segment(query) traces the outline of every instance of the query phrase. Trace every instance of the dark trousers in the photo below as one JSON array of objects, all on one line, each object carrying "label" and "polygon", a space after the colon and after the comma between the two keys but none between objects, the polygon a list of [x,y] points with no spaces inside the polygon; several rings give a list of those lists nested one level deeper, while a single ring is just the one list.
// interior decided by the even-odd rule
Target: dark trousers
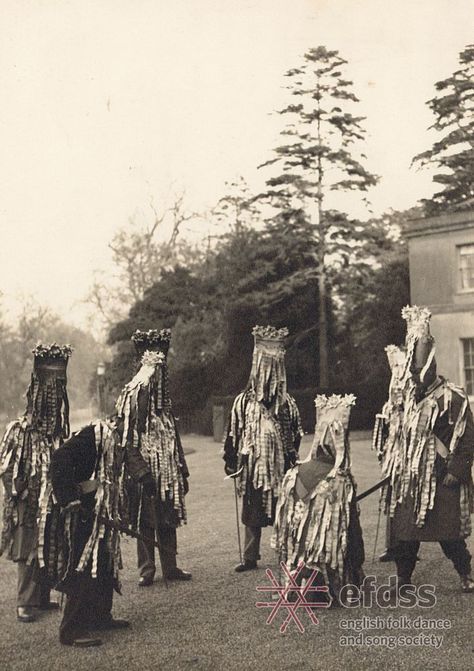
[{"label": "dark trousers", "polygon": [[48,604],[50,599],[50,589],[37,567],[33,565],[29,565],[24,561],[17,561],[17,606],[22,607],[39,607]]},{"label": "dark trousers", "polygon": [[393,551],[396,545],[396,541],[393,537],[392,530],[392,519],[388,513],[386,516],[386,546],[385,546],[387,550]]},{"label": "dark trousers", "polygon": [[245,525],[244,550],[244,561],[249,562],[255,562],[260,559],[260,546],[262,527],[250,526]]},{"label": "dark trousers", "polygon": [[[177,536],[176,529],[171,527],[158,527],[156,534],[159,545],[159,551],[162,574],[166,577],[171,575],[177,567],[176,554],[177,556]],[[153,542],[155,538],[155,527],[142,525],[141,530],[142,534],[147,537],[147,541],[137,540],[137,550],[138,566],[140,577],[153,579],[156,570],[155,559],[155,546]]]},{"label": "dark trousers", "polygon": [[113,574],[110,570],[109,554],[100,540],[97,571],[97,577],[92,579],[90,566],[83,572],[75,572],[71,580],[67,583],[66,600],[62,620],[60,624],[59,635],[61,643],[69,644],[88,629],[112,619],[111,613],[113,600],[114,580]]},{"label": "dark trousers", "polygon": [[61,643],[69,643],[89,629],[112,618],[111,612],[113,599],[113,576],[105,576],[93,580],[89,573],[79,574],[67,594],[62,620],[60,626],[59,635]]},{"label": "dark trousers", "polygon": [[[416,563],[420,542],[418,541],[399,541],[395,549],[397,572],[398,576],[406,582],[409,582]],[[462,576],[469,574],[471,569],[471,556],[463,539],[458,539],[451,541],[440,541],[440,545],[446,557],[451,560],[458,574]]]}]

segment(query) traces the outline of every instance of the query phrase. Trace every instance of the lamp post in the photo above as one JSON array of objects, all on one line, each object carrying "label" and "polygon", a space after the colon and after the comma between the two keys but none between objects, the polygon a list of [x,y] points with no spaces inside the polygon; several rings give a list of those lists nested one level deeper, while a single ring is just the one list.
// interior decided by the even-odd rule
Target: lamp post
[{"label": "lamp post", "polygon": [[101,362],[97,364],[97,392],[98,410],[101,417],[105,415],[105,372],[106,368],[105,363]]}]

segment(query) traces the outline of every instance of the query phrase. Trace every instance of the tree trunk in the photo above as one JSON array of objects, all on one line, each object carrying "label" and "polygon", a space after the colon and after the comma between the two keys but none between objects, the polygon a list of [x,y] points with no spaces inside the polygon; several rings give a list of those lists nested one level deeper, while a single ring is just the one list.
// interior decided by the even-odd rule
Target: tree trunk
[{"label": "tree trunk", "polygon": [[320,391],[324,393],[328,390],[329,386],[328,340],[327,298],[326,285],[326,276],[324,263],[320,263],[318,283],[319,297],[319,383]]},{"label": "tree trunk", "polygon": [[325,230],[324,219],[322,209],[322,198],[318,196],[317,203],[307,203],[307,208],[311,215],[313,225],[318,234],[318,293],[319,315],[319,333],[318,352],[319,374],[318,387],[320,393],[326,393],[329,387],[329,382],[328,327],[327,302],[327,294],[325,264]]},{"label": "tree trunk", "polygon": [[323,217],[321,204],[321,200],[318,198],[318,218],[319,240],[319,250],[318,257],[319,267],[318,282],[319,304],[319,384],[320,392],[325,393],[329,387],[328,339],[327,297],[325,263],[325,234]]},{"label": "tree trunk", "polygon": [[[320,153],[318,156],[318,167],[317,176],[318,180],[317,191],[317,218],[316,227],[318,231],[318,266],[319,320],[319,389],[320,393],[326,393],[329,387],[328,341],[327,301],[325,263],[326,240],[325,233],[325,224],[323,216],[323,166]],[[317,82],[318,101],[317,132],[318,143],[321,144],[322,140],[321,121],[321,105],[319,76]]]}]

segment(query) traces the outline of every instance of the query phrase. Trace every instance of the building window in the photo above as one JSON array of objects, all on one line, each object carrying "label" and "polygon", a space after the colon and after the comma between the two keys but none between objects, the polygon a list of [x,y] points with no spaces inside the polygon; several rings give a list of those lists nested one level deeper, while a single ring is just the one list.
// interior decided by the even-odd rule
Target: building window
[{"label": "building window", "polygon": [[466,391],[469,396],[474,396],[474,338],[470,338],[466,339],[462,339],[464,359],[463,357],[465,385]]},{"label": "building window", "polygon": [[459,269],[459,278],[460,282],[459,285],[461,290],[474,290],[474,244],[470,244],[464,245],[458,247]]}]

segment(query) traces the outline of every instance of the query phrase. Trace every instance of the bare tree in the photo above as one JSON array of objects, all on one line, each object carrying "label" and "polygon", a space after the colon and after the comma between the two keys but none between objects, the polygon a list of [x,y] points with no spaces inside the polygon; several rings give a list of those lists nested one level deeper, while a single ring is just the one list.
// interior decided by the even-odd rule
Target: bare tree
[{"label": "bare tree", "polygon": [[185,223],[201,218],[196,212],[188,211],[185,205],[185,193],[181,192],[175,196],[171,206],[158,210],[151,198],[149,204],[153,214],[153,219],[149,224],[138,226],[134,220],[130,218],[128,226],[117,231],[109,245],[112,255],[112,264],[113,272],[108,274],[103,270],[97,271],[86,301],[94,307],[95,313],[93,321],[97,327],[97,313],[105,330],[124,317],[132,305],[143,298],[144,292],[158,280],[163,272],[170,269],[179,263],[192,263],[194,247],[181,236]]},{"label": "bare tree", "polygon": [[241,176],[231,182],[225,182],[226,193],[217,203],[210,213],[219,225],[222,234],[222,228],[227,229],[236,234],[240,234],[245,229],[251,227],[257,227],[260,222],[262,217],[260,208],[255,205],[256,198],[252,195],[245,179]]},{"label": "bare tree", "polygon": [[32,368],[32,349],[38,341],[49,343],[55,341],[61,344],[70,343],[74,350],[68,368],[69,387],[71,408],[75,409],[87,407],[90,399],[89,384],[99,361],[103,358],[104,352],[91,334],[84,331],[65,322],[48,308],[38,303],[34,297],[26,295],[20,297],[17,302],[20,307],[18,315],[10,325],[3,317],[0,308],[0,371],[2,383],[0,390],[0,414],[12,418],[19,412],[23,411],[25,403],[24,394],[29,382]]}]

